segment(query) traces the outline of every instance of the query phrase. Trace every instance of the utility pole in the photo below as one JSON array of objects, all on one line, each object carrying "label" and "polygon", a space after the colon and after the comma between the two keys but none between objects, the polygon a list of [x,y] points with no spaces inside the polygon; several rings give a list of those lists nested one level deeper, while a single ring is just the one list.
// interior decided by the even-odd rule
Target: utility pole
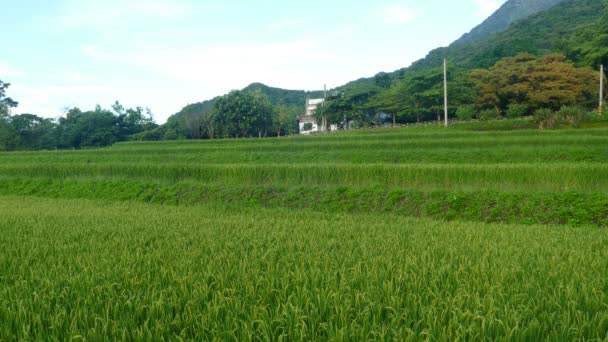
[{"label": "utility pole", "polygon": [[600,67],[600,81],[599,100],[599,114],[602,115],[603,113],[603,108],[604,88],[604,68],[602,64]]},{"label": "utility pole", "polygon": [[444,58],[444,112],[445,126],[448,127],[448,94],[447,75],[447,60],[448,59]]},{"label": "utility pole", "polygon": [[324,84],[324,97],[322,105],[323,113],[323,131],[327,131],[327,122],[326,115],[324,107],[325,107],[325,103],[327,100],[327,86],[328,85]]}]

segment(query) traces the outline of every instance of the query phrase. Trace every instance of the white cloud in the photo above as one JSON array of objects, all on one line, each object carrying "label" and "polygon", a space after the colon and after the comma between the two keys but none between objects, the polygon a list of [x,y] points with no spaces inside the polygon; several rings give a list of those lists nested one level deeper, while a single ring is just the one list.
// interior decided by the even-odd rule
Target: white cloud
[{"label": "white cloud", "polygon": [[[92,46],[82,47],[82,53],[98,64],[118,71],[124,68],[142,75],[129,89],[114,89],[114,94],[129,94],[132,105],[143,104],[151,108],[161,123],[169,115],[179,111],[184,105],[221,95],[233,89],[240,89],[254,82],[261,82],[273,86],[290,89],[322,89],[324,82],[331,86],[338,86],[352,79],[354,65],[359,63],[354,59],[345,59],[340,51],[344,47],[339,45],[345,36],[352,35],[352,29],[345,27],[327,33],[321,38],[314,36],[304,36],[272,43],[241,42],[219,43],[187,47],[151,44],[138,46],[132,49],[116,51],[104,47]],[[169,89],[165,88],[164,84],[179,85]],[[117,84],[116,80],[107,80],[108,84]],[[101,102],[102,93],[95,97]]]},{"label": "white cloud", "polygon": [[[57,117],[64,113],[64,108],[76,106],[75,102],[77,102],[93,94],[101,94],[110,92],[112,89],[104,86],[96,85],[87,85],[83,84],[77,85],[59,84],[26,86],[19,84],[15,84],[10,91],[19,102],[19,106],[15,108],[14,113],[31,113],[48,117]],[[67,102],[57,105],[57,98]]]},{"label": "white cloud", "polygon": [[144,0],[114,1],[110,0],[105,2],[103,6],[95,5],[91,2],[83,1],[77,1],[69,2],[68,5],[60,10],[61,14],[56,17],[56,21],[64,28],[81,28],[85,27],[101,29],[105,29],[123,27],[143,22],[152,19],[173,19],[182,17],[188,14],[190,10],[189,6],[184,3],[179,1],[161,0]]},{"label": "white cloud", "polygon": [[493,14],[495,11],[499,9],[501,5],[506,1],[504,0],[474,0],[475,3],[477,7],[477,16],[484,18],[486,18]]},{"label": "white cloud", "polygon": [[[26,72],[23,71],[17,68],[11,66],[5,63],[0,62],[0,79],[1,79],[6,82],[10,82],[9,78],[18,78],[26,76]],[[8,79],[2,79],[3,77]]]},{"label": "white cloud", "polygon": [[418,13],[415,9],[403,6],[404,5],[392,5],[383,9],[381,14],[385,22],[392,24],[403,24],[408,23],[416,19],[418,15]]},{"label": "white cloud", "polygon": [[94,47],[83,47],[83,53],[87,56],[101,62],[107,62],[132,68],[136,68],[177,81],[194,82],[205,82],[227,90],[246,85],[241,83],[268,80],[272,80],[276,82],[299,80],[292,70],[303,69],[297,65],[304,59],[308,59],[312,65],[321,61],[326,54],[319,46],[317,41],[304,38],[297,40],[279,43],[267,44],[247,43],[201,47],[175,48],[164,46],[149,46],[126,52],[114,52],[104,51]]},{"label": "white cloud", "polygon": [[292,18],[290,19],[280,20],[272,23],[268,25],[268,29],[271,31],[277,31],[299,27],[305,26],[306,22],[307,21],[303,18]]}]

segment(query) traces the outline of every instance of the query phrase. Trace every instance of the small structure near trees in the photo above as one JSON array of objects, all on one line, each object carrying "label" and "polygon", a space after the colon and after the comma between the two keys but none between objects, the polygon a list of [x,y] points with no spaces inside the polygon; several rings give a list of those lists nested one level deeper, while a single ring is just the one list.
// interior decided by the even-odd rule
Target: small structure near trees
[{"label": "small structure near trees", "polygon": [[306,101],[306,110],[305,115],[297,116],[298,125],[300,134],[306,135],[318,132],[324,131],[323,125],[319,125],[316,118],[315,118],[314,114],[318,107],[323,105],[325,101],[324,99],[312,99],[308,98]]}]

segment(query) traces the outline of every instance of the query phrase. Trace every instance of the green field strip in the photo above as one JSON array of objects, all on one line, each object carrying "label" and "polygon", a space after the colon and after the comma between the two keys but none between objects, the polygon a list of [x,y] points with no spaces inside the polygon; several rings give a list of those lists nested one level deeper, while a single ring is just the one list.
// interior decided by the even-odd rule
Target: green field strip
[{"label": "green field strip", "polygon": [[608,236],[604,230],[587,227],[529,226],[442,222],[412,219],[390,214],[329,213],[310,210],[289,210],[256,208],[235,210],[206,207],[171,207],[130,202],[116,203],[81,200],[49,200],[19,197],[0,197],[0,323],[0,340],[189,340],[193,339],[254,340],[455,340],[604,340],[608,338],[608,277]]},{"label": "green field strip", "polygon": [[290,187],[274,186],[242,186],[208,185],[192,183],[166,183],[122,180],[28,179],[12,179],[0,178],[0,196],[13,195],[76,199],[99,199],[113,201],[135,201],[176,206],[191,206],[210,205],[238,208],[242,207],[308,209],[322,212],[379,213],[391,213],[404,216],[423,217],[445,220],[458,220],[476,222],[499,222],[529,224],[552,224],[585,225],[608,227],[608,193],[554,192],[507,191],[474,190],[466,191],[442,190],[420,190],[376,187],[372,188],[335,186],[317,187],[294,186]]}]

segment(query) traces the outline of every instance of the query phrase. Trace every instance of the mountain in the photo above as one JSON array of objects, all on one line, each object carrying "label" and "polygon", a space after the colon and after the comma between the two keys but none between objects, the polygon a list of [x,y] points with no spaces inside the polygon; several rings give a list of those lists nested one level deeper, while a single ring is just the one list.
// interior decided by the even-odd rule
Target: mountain
[{"label": "mountain", "polygon": [[275,88],[259,83],[253,83],[243,89],[245,91],[254,92],[259,91],[267,96],[273,105],[300,106],[303,111],[305,104],[305,100],[308,98],[323,98],[323,91],[286,90],[288,89]]},{"label": "mountain", "polygon": [[[509,0],[487,19],[447,47],[441,47],[432,51],[424,58],[413,63],[412,65],[390,73],[381,73],[375,76],[386,74],[393,80],[402,78],[406,72],[430,68],[440,67],[443,62],[443,57],[449,57],[451,64],[467,67],[486,67],[491,65],[501,58],[507,56],[499,53],[493,58],[487,58],[480,63],[470,63],[470,60],[479,56],[468,58],[470,50],[478,51],[498,34],[505,32],[515,23],[526,20],[568,0]],[[356,87],[364,83],[372,83],[374,78],[363,78],[351,82],[339,88],[346,89],[352,87]],[[602,0],[595,0],[597,4]]]},{"label": "mountain", "polygon": [[[608,64],[608,0],[509,0],[491,16],[478,26],[447,47],[438,48],[432,51],[424,58],[415,62],[411,66],[389,73],[381,72],[374,77],[355,80],[336,89],[344,92],[363,89],[374,88],[380,91],[389,87],[391,83],[410,73],[442,66],[443,61],[446,57],[451,65],[464,69],[486,68],[495,64],[498,60],[524,52],[539,55],[554,53],[564,54],[578,65],[596,67],[599,63]],[[259,91],[267,95],[273,104],[289,106],[293,116],[297,114],[303,106],[307,97],[322,97],[323,91],[289,90],[271,87],[260,83],[254,83],[243,89],[249,91]],[[186,113],[203,112],[210,109],[215,99],[187,106],[183,111],[175,115],[175,120]]]},{"label": "mountain", "polygon": [[[290,90],[271,87],[261,83],[253,83],[242,89],[243,91],[252,92],[259,92],[266,95],[272,104],[284,106],[287,108],[287,112],[293,117],[295,122],[295,117],[304,113],[305,109],[305,102],[307,98],[318,98],[323,97],[324,93],[323,91]],[[180,132],[181,136],[192,138],[196,136],[196,129],[193,130],[193,126],[199,125],[202,117],[208,115],[213,108],[214,104],[219,96],[212,99],[187,105],[179,112],[169,117],[164,127],[174,129]]]},{"label": "mountain", "polygon": [[494,13],[482,23],[453,43],[454,44],[461,44],[466,43],[497,33],[504,31],[509,28],[512,23],[548,9],[564,1],[565,0],[509,0]]},{"label": "mountain", "polygon": [[[586,50],[603,50],[602,44],[605,48],[605,37],[608,28],[605,24],[608,5],[608,1],[598,0],[565,0],[544,11],[533,14],[526,18],[512,23],[509,28],[501,32],[479,36],[474,40],[456,42],[447,47],[433,50],[423,59],[412,64],[408,70],[417,70],[442,66],[443,57],[447,57],[451,64],[466,68],[487,68],[503,58],[526,52],[537,55],[542,55],[550,53],[562,53],[579,64],[588,66],[598,62],[591,59],[586,56],[590,51],[585,52],[581,50],[576,57],[574,51],[586,43],[592,43],[593,47]],[[532,0],[511,0],[500,9],[509,8],[520,2],[536,2]],[[488,27],[482,24],[475,32]]]}]

